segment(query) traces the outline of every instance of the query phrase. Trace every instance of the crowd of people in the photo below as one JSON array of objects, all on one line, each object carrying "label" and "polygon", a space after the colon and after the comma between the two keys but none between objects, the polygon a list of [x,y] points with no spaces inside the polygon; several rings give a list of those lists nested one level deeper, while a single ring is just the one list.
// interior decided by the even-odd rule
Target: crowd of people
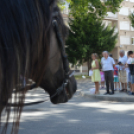
[{"label": "crowd of people", "polygon": [[[120,55],[119,59],[113,59],[111,54],[110,56],[107,51],[105,51],[102,53],[103,57],[102,57],[100,62],[99,63],[98,57],[99,56],[95,53],[92,54],[92,60],[93,60],[91,64],[92,70],[93,72],[91,78],[93,83],[94,81],[95,85],[95,94],[99,94],[100,84],[101,86],[101,88],[105,88],[105,84],[106,86],[106,91],[105,95],[110,94],[108,95],[112,95],[116,92],[115,91],[119,90],[121,92],[125,92],[129,94],[130,95],[134,95],[134,71],[132,74],[134,62],[134,52],[129,50],[126,57],[124,50],[120,50],[119,55]],[[128,88],[129,86],[130,90],[128,92]],[[101,69],[100,67],[101,64]],[[111,93],[110,91],[111,88]],[[131,66],[133,67],[130,67]]]}]

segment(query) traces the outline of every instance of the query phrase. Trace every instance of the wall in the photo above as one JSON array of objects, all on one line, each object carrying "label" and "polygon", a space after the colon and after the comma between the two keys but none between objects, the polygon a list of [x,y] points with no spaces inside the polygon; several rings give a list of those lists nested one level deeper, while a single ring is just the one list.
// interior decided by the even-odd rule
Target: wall
[{"label": "wall", "polygon": [[114,59],[118,59],[119,55],[118,51],[118,47],[115,47],[110,53],[112,54]]}]

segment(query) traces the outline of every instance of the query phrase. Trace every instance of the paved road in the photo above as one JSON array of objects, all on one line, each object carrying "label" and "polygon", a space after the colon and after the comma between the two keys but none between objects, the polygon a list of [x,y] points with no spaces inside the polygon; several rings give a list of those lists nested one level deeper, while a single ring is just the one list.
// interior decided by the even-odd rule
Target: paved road
[{"label": "paved road", "polygon": [[[67,104],[53,105],[48,101],[44,103],[37,105],[26,107],[24,108],[22,116],[20,125],[19,134],[134,134],[134,103],[123,103],[100,101],[87,98],[84,98],[80,96],[80,91],[87,88],[88,90],[88,86],[84,86],[85,81],[83,81],[78,84],[78,90],[73,99],[68,102]],[[27,101],[31,100],[33,97],[32,101],[39,100],[40,96],[44,97],[43,91],[39,90],[41,91],[36,91],[36,94],[30,93],[27,96]]]}]

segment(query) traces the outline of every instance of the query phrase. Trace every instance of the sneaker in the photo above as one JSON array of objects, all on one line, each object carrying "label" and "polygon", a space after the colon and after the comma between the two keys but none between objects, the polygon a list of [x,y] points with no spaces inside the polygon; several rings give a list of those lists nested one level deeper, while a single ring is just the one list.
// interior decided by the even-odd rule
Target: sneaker
[{"label": "sneaker", "polygon": [[128,95],[132,95],[132,92],[130,91],[129,90]]},{"label": "sneaker", "polygon": [[129,92],[128,95],[134,95],[134,92]]},{"label": "sneaker", "polygon": [[134,95],[134,92],[132,92],[132,95]]},{"label": "sneaker", "polygon": [[104,92],[104,95],[108,95],[110,94],[106,92],[105,94]]},{"label": "sneaker", "polygon": [[114,95],[113,91],[111,94],[110,92],[110,95]]},{"label": "sneaker", "polygon": [[124,92],[124,89],[123,89],[121,90],[120,91],[120,92]]},{"label": "sneaker", "polygon": [[125,93],[126,92],[129,90],[125,89]]},{"label": "sneaker", "polygon": [[119,91],[121,92],[127,92],[127,89],[123,89],[121,90]]},{"label": "sneaker", "polygon": [[127,91],[128,94],[132,92],[131,91]]}]

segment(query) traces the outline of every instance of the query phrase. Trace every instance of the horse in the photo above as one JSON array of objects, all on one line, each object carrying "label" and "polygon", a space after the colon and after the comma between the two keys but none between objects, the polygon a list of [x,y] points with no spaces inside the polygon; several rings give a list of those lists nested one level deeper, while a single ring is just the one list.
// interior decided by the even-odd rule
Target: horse
[{"label": "horse", "polygon": [[[67,37],[68,33],[68,29],[65,25],[59,8],[58,8],[56,0],[1,0],[0,3],[0,123],[3,112],[6,117],[6,122],[1,132],[2,134],[6,134],[9,120],[12,111],[14,114],[13,122],[12,127],[11,133],[18,134],[20,116],[24,105],[25,97],[26,92],[29,90],[29,87],[25,87],[20,93],[21,86],[16,86],[22,84],[20,77],[26,78],[26,83],[30,79],[35,82],[37,87],[41,87],[50,95],[50,99],[53,104],[64,103],[71,99],[73,95],[77,89],[77,85],[76,81],[69,68],[69,64],[67,56],[65,52],[65,41]],[[14,103],[18,107],[14,107],[11,111],[11,107],[10,103]],[[12,95],[14,90],[17,91]]]}]

